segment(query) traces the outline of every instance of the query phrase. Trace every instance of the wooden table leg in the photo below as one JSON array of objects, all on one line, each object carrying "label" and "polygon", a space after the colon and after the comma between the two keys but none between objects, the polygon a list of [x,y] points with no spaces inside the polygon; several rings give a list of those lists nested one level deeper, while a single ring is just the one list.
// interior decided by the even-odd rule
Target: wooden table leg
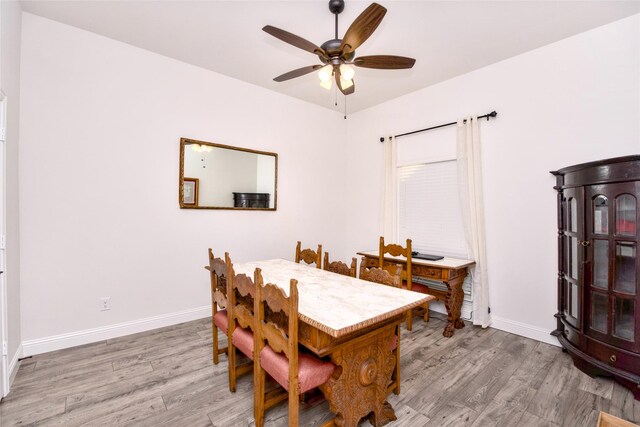
[{"label": "wooden table leg", "polygon": [[384,425],[396,419],[395,413],[391,405],[386,401],[387,390],[395,364],[395,358],[389,346],[395,332],[396,324],[390,324],[355,339],[336,349],[331,355],[331,359],[338,367],[329,381],[320,387],[328,402],[332,412],[336,414],[334,421],[336,426],[345,427],[356,427],[361,419],[368,416],[371,423],[376,427]]},{"label": "wooden table leg", "polygon": [[464,293],[462,286],[464,279],[465,275],[457,277],[446,282],[448,290],[447,297],[445,301],[445,305],[447,312],[447,318],[448,322],[443,332],[443,336],[448,337],[453,337],[455,329],[460,329],[464,327],[464,323],[460,318],[462,304],[464,297]]}]

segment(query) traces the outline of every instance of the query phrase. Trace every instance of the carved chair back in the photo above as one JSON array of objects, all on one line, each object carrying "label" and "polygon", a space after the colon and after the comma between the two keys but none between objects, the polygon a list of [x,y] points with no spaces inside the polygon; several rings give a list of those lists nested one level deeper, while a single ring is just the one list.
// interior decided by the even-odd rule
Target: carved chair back
[{"label": "carved chair back", "polygon": [[301,242],[299,241],[297,242],[295,262],[299,264],[301,260],[308,264],[315,264],[316,268],[321,268],[322,254],[322,245],[318,245],[317,252],[309,248],[305,249],[301,249]]},{"label": "carved chair back", "polygon": [[391,244],[385,245],[384,238],[383,236],[380,237],[379,252],[379,266],[381,269],[384,265],[384,255],[389,254],[393,256],[404,256],[406,259],[406,271],[402,271],[402,279],[406,282],[408,291],[412,289],[412,243],[411,239],[406,239],[406,247],[403,247],[397,244]]},{"label": "carved chair back", "polygon": [[[403,271],[402,278],[406,283],[406,288],[409,290],[413,290],[412,274],[412,243],[411,239],[406,239],[406,248],[396,244],[391,244],[385,245],[383,236],[380,237],[379,254],[379,267],[383,267],[384,263],[384,254],[389,254],[393,256],[404,256],[406,259],[406,267]],[[412,331],[412,326],[413,310],[408,312],[407,319],[407,330]],[[424,320],[428,322],[428,309],[429,303],[427,302],[422,307],[424,310]]]},{"label": "carved chair back", "polygon": [[375,267],[367,268],[365,265],[365,257],[362,258],[360,270],[360,279],[386,285],[398,288],[401,288],[402,265],[398,264],[392,265],[386,265],[382,267]]},{"label": "carved chair back", "polygon": [[244,274],[236,275],[229,258],[227,256],[228,269],[229,273],[230,291],[228,296],[230,333],[232,333],[236,323],[243,328],[249,328],[253,330],[255,321],[254,316],[254,301],[256,297],[256,288],[253,279]]},{"label": "carved chair back", "polygon": [[323,270],[330,271],[339,274],[356,278],[356,273],[357,259],[354,257],[352,260],[351,266],[348,266],[345,262],[337,261],[329,262],[329,253],[325,251],[324,257]]},{"label": "carved chair back", "polygon": [[298,324],[298,299],[297,280],[291,278],[289,296],[287,297],[281,288],[273,284],[263,284],[262,271],[258,268],[255,273],[256,291],[255,305],[254,309],[256,326],[254,332],[256,339],[256,352],[259,353],[265,345],[269,345],[276,353],[282,352],[289,359],[290,365],[294,365],[296,369],[290,369],[290,374],[297,374]]},{"label": "carved chair back", "polygon": [[[237,377],[253,371],[254,343],[254,338],[251,331],[255,327],[254,302],[256,295],[256,288],[252,279],[244,274],[236,275],[230,258],[227,253],[225,257],[227,267],[228,277],[227,281],[228,291],[228,303],[227,307],[228,325],[228,338],[229,386],[232,392],[236,392]],[[236,348],[240,349],[250,360],[244,363],[237,364]]]},{"label": "carved chair back", "polygon": [[[212,304],[216,304],[221,308],[226,308],[228,303],[227,298],[227,283],[228,273],[226,261],[220,258],[215,258],[211,248],[208,249],[209,259],[209,265],[204,268],[210,271],[211,282]],[[225,258],[229,254],[225,253]]]},{"label": "carved chair back", "polygon": [[[219,355],[228,351],[228,347],[219,347],[218,342],[218,327],[224,329],[224,333],[228,334],[228,326],[223,326],[227,321],[226,311],[218,311],[219,308],[223,309],[228,306],[227,295],[227,283],[228,273],[226,261],[219,258],[215,258],[211,248],[208,248],[208,265],[204,267],[209,271],[210,276],[211,288],[212,318],[211,317],[212,337],[212,356],[214,364],[218,364],[219,359]],[[229,255],[225,253],[225,258]]]},{"label": "carved chair back", "polygon": [[[256,296],[254,302],[255,323],[254,332],[254,418],[256,427],[264,427],[264,411],[282,400],[288,399],[289,413],[289,427],[298,426],[299,412],[299,390],[300,385],[298,379],[299,370],[298,359],[298,298],[297,281],[291,278],[288,298],[281,288],[273,284],[263,284],[261,269],[257,268],[254,277],[256,285]],[[288,391],[283,391],[278,395],[272,394],[266,401],[265,376],[269,367],[263,363],[263,351],[269,354],[269,348],[274,353],[283,353],[288,360],[288,371],[284,378],[278,378],[272,375],[281,386],[288,385]]]}]

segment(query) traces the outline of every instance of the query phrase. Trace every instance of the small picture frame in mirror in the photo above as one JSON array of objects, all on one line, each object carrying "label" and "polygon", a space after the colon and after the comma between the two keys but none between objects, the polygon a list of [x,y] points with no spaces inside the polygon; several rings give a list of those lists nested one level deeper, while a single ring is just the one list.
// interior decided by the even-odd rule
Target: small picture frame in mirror
[{"label": "small picture frame in mirror", "polygon": [[199,178],[192,178],[184,177],[183,196],[184,204],[189,206],[198,207],[198,196]]}]

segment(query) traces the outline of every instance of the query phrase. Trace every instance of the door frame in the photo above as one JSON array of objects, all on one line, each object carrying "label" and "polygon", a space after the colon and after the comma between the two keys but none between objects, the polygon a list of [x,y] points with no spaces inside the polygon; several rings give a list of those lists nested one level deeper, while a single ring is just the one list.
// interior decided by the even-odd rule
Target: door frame
[{"label": "door frame", "polygon": [[8,352],[8,325],[7,302],[6,263],[6,164],[7,96],[1,88],[0,91],[0,273],[0,382],[0,399],[7,395],[9,391]]}]

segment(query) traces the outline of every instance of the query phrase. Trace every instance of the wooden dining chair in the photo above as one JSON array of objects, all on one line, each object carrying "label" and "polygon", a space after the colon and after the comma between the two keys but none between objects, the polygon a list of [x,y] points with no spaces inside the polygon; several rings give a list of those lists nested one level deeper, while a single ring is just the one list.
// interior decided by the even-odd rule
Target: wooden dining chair
[{"label": "wooden dining chair", "polygon": [[219,363],[219,354],[227,353],[228,347],[219,347],[218,328],[226,335],[228,332],[228,318],[226,308],[228,304],[227,297],[227,279],[228,275],[226,262],[220,258],[215,258],[211,248],[208,251],[209,265],[204,267],[210,272],[211,289],[212,317],[211,323],[213,343],[212,344],[212,356],[214,365]]},{"label": "wooden dining chair", "polygon": [[296,263],[300,263],[301,260],[308,264],[315,264],[317,269],[321,269],[322,253],[322,245],[319,244],[317,251],[315,251],[309,248],[305,249],[301,249],[301,243],[299,240],[297,243],[295,261]]},{"label": "wooden dining chair", "polygon": [[[291,278],[288,298],[281,288],[273,284],[264,285],[260,268],[255,271],[256,294],[254,311],[256,324],[254,328],[254,414],[256,427],[262,427],[264,423],[264,412],[278,403],[288,399],[288,418],[290,427],[298,426],[300,395],[325,383],[331,376],[336,367],[331,361],[325,361],[311,354],[298,350],[298,296],[297,281]],[[267,373],[286,391],[276,390],[265,394],[265,377]]]},{"label": "wooden dining chair", "polygon": [[350,267],[345,263],[341,261],[337,261],[329,262],[329,253],[325,251],[324,257],[323,270],[330,271],[339,274],[355,278],[356,276],[357,259],[352,257],[352,262]]},{"label": "wooden dining chair", "polygon": [[[253,280],[244,274],[236,275],[229,256],[225,253],[228,275],[227,283],[228,287],[228,303],[227,307],[228,327],[227,337],[231,337],[228,347],[229,373],[229,388],[231,392],[236,392],[237,377],[253,371],[254,345],[254,339],[253,328],[255,323],[254,314],[254,300],[256,296],[256,288]],[[238,365],[236,350],[237,348],[250,359]]]},{"label": "wooden dining chair", "polygon": [[[360,274],[360,279],[398,288],[401,288],[402,279],[401,278],[403,269],[401,264],[389,264],[382,267],[366,267],[366,261],[364,256],[361,261]],[[395,365],[390,384],[387,388],[387,393],[393,392],[396,394],[400,394],[400,325],[397,325],[394,337],[389,346],[390,351],[392,351],[395,357]]]},{"label": "wooden dining chair", "polygon": [[366,261],[364,256],[361,261],[360,274],[360,279],[386,285],[398,288],[402,288],[402,264],[393,264],[380,267],[366,267]]},{"label": "wooden dining chair", "polygon": [[[384,255],[389,254],[393,256],[404,256],[406,259],[406,268],[403,272],[402,276],[403,280],[402,287],[409,290],[417,292],[428,293],[428,288],[423,285],[412,283],[412,243],[411,239],[406,239],[406,247],[403,247],[397,244],[391,244],[385,245],[384,238],[385,237],[381,236],[379,246],[379,267],[384,266]],[[407,330],[412,331],[412,324],[413,310],[409,310],[407,314]],[[424,321],[429,321],[428,301],[421,306],[424,308],[424,313],[423,317]]]}]

